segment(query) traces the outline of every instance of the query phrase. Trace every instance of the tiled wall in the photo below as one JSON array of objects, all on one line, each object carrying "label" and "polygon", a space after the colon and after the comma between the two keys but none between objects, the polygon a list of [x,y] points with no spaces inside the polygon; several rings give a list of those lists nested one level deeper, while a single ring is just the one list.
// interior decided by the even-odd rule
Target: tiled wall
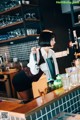
[{"label": "tiled wall", "polygon": [[37,110],[30,115],[28,115],[25,119],[25,115],[23,113],[22,115],[19,113],[7,112],[5,111],[5,112],[2,112],[1,110],[0,114],[0,117],[4,116],[2,114],[2,113],[5,114],[5,113],[6,112],[6,114],[8,114],[8,118],[10,118],[7,120],[50,120],[59,113],[63,111],[66,112],[73,113],[77,113],[75,112],[80,111],[80,89],[78,89],[66,95],[59,99],[54,102],[51,102],[47,105],[46,105],[40,109]]},{"label": "tiled wall", "polygon": [[29,58],[30,53],[31,49],[31,47],[38,46],[38,40],[33,40],[35,41],[31,41],[23,43],[15,44],[7,46],[1,47],[0,48],[0,55],[3,55],[3,57],[5,53],[7,53],[8,57],[12,59],[15,57],[16,57],[20,60],[22,61],[23,60],[28,60]]},{"label": "tiled wall", "polygon": [[80,110],[80,90],[76,90],[76,91],[71,92],[73,93],[69,93],[69,94],[54,102],[53,102],[45,107],[44,107],[41,109],[30,115],[25,119],[28,120],[49,120],[59,113],[63,111],[67,112],[74,113]]}]

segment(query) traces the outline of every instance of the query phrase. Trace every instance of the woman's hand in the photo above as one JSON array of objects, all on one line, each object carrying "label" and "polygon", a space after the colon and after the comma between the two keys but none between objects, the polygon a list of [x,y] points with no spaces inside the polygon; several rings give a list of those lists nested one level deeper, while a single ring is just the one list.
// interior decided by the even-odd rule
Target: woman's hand
[{"label": "woman's hand", "polygon": [[37,53],[37,48],[35,47],[33,47],[32,46],[31,51],[33,54],[36,53]]},{"label": "woman's hand", "polygon": [[33,47],[31,49],[32,54],[33,53],[37,53],[37,50],[38,52],[40,48],[38,47],[39,48]]}]

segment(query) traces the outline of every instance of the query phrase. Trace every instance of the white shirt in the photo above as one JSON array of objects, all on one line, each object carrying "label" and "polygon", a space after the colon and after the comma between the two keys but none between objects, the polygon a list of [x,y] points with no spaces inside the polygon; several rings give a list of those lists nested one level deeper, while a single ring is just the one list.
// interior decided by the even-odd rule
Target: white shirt
[{"label": "white shirt", "polygon": [[51,49],[50,48],[47,54],[46,52],[43,47],[42,49],[41,47],[41,52],[44,60],[46,62],[41,64],[41,65],[38,66],[37,64],[39,63],[40,56],[38,51],[37,56],[37,63],[34,59],[34,57],[32,51],[30,55],[30,59],[28,65],[28,66],[30,69],[32,74],[34,75],[38,74],[40,68],[46,75],[48,80],[48,77],[50,77],[48,73],[49,73],[48,64],[47,66],[46,59],[52,57],[53,61],[54,61],[55,71],[56,74],[59,74],[58,64],[57,63],[55,54],[53,50]]}]

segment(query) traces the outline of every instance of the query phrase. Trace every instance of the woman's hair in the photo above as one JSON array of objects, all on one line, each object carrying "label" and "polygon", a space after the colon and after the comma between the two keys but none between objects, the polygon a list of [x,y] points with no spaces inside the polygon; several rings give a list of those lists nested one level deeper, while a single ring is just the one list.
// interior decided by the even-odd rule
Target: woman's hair
[{"label": "woman's hair", "polygon": [[55,38],[55,33],[54,35],[53,31],[47,30],[43,30],[40,34],[39,40],[38,45],[39,43],[39,46],[43,47],[50,46],[50,42],[52,38]]}]

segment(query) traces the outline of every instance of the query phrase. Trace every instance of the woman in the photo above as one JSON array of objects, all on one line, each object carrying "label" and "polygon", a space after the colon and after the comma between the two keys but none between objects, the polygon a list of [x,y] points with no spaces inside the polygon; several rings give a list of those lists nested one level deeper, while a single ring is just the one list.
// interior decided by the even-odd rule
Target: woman
[{"label": "woman", "polygon": [[52,49],[54,47],[55,43],[55,33],[54,35],[53,31],[47,30],[43,30],[40,35],[39,42],[39,44],[40,48],[34,48],[36,47],[32,48],[30,56],[30,60],[28,66],[30,69],[32,74],[34,75],[38,74],[39,70],[42,70],[46,75],[48,80],[49,78],[50,77],[48,73],[49,73],[49,68],[47,64],[47,60],[48,58],[52,58],[52,59],[54,63],[54,68],[52,69],[55,69],[55,75],[59,74],[59,72],[58,65],[56,60],[55,53]]}]

